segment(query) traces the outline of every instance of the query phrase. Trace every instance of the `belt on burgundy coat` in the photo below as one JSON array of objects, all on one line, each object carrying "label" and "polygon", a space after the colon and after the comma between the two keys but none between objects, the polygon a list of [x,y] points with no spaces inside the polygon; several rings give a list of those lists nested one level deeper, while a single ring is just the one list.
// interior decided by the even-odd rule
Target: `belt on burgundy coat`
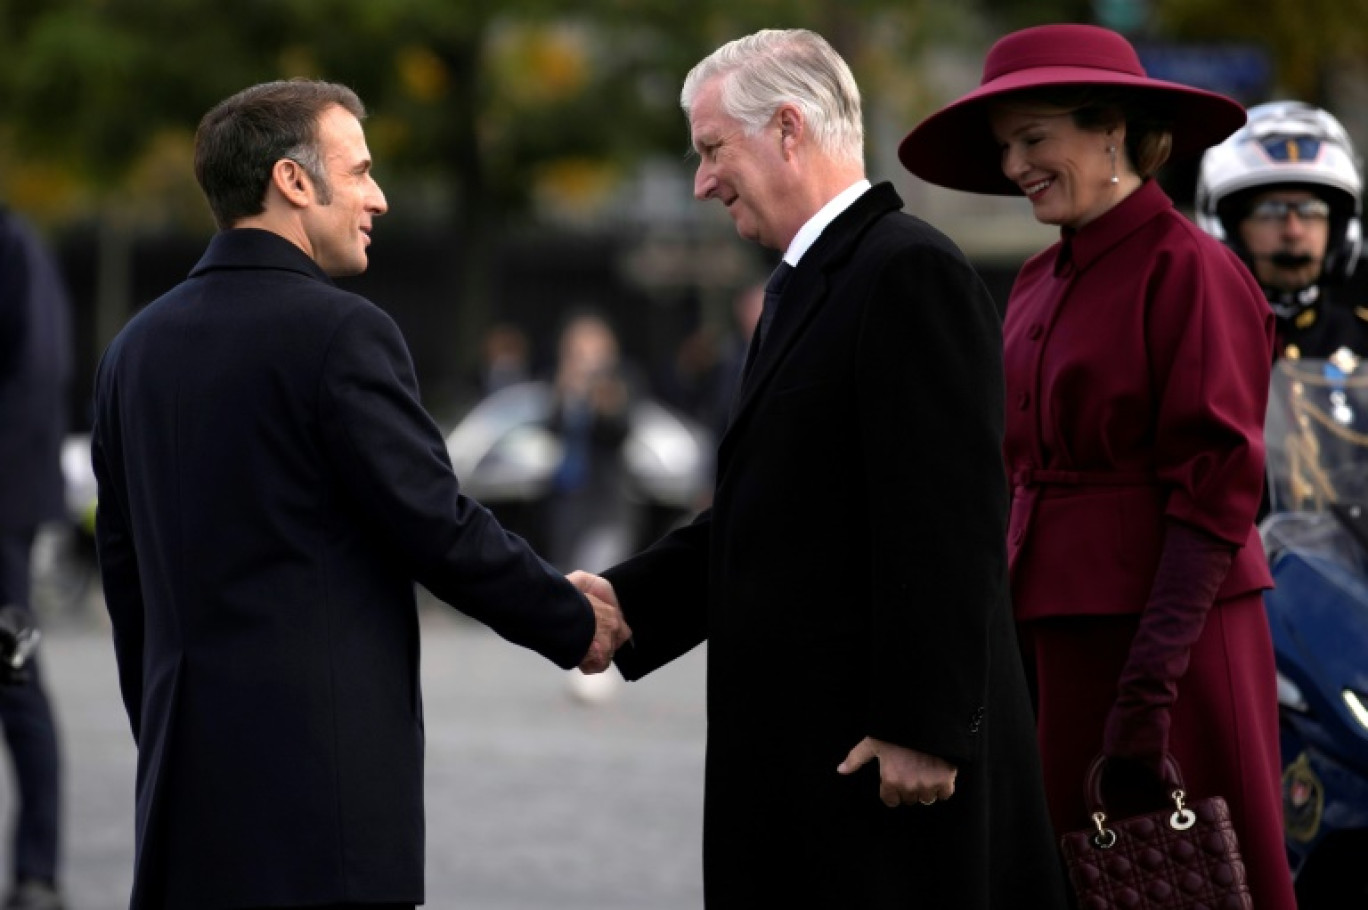
[{"label": "belt on burgundy coat", "polygon": [[1156,474],[1144,471],[1084,471],[1038,468],[1023,466],[1014,470],[1011,476],[1013,492],[1009,521],[1008,548],[1009,572],[1013,569],[1024,545],[1041,489],[1046,486],[1074,486],[1078,487],[1099,486],[1151,486],[1157,483]]}]

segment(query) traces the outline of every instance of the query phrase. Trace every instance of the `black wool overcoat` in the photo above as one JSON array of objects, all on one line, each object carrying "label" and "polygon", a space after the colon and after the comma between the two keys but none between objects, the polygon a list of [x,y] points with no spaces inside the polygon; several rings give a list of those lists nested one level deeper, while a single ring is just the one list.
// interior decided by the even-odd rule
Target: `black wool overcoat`
[{"label": "black wool overcoat", "polygon": [[[901,211],[901,200],[887,184],[873,187],[828,226],[796,266],[767,339],[750,368],[720,447],[713,508],[608,573],[636,636],[617,661],[628,678],[639,678],[703,642],[708,645],[708,732],[704,834],[705,893],[708,910],[778,907],[979,910],[1062,906],[1062,881],[1045,809],[1030,707],[1009,607],[1004,540],[1008,498],[1001,452],[1003,389],[999,311],[963,255],[943,234]],[[959,765],[957,792],[945,803],[889,809],[879,800],[876,764],[848,777],[836,772],[847,752],[867,735],[943,757]]]}]

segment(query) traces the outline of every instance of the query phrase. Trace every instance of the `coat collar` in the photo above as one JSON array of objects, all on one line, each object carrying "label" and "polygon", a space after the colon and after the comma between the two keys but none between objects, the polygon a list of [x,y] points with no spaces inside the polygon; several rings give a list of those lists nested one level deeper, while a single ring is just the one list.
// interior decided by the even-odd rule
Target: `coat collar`
[{"label": "coat collar", "polygon": [[[1159,215],[1173,209],[1173,204],[1155,180],[1149,178],[1135,192],[1079,230],[1064,229],[1056,260],[1056,273],[1069,262],[1079,272],[1084,271],[1111,249]],[[1067,257],[1067,263],[1058,257]]]},{"label": "coat collar", "polygon": [[238,228],[221,231],[212,238],[205,252],[190,274],[194,277],[209,271],[224,269],[274,269],[297,272],[329,284],[334,283],[316,262],[297,246],[282,236],[267,230],[252,228]]},{"label": "coat collar", "polygon": [[765,342],[739,390],[731,421],[719,445],[719,466],[724,462],[726,452],[741,426],[746,423],[762,389],[766,387],[790,349],[803,334],[803,330],[828,300],[828,274],[847,260],[869,227],[885,214],[902,209],[903,202],[890,183],[885,182],[873,186],[833,220],[801,258],[788,282]]}]

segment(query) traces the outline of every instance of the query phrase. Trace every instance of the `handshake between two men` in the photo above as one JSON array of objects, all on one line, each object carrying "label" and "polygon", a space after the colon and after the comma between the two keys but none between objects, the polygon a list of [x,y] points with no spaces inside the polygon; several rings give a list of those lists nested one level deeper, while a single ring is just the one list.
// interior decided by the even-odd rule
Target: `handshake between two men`
[{"label": "handshake between two men", "polygon": [[611,665],[616,651],[632,637],[632,632],[625,620],[613,590],[605,579],[577,570],[566,577],[587,598],[594,611],[596,623],[595,633],[589,649],[578,669],[585,674],[597,674],[606,671]]},{"label": "handshake between two men", "polygon": [[[836,770],[840,775],[852,775],[871,762],[877,762],[879,770],[879,798],[888,807],[920,805],[929,806],[950,798],[955,793],[958,767],[945,759],[892,743],[866,736],[852,748]],[[619,600],[610,582],[604,578],[584,571],[574,571],[566,577],[589,601],[595,612],[597,625],[593,642],[579,669],[586,674],[601,673],[609,667],[618,648],[630,640],[633,634],[622,613]]]}]

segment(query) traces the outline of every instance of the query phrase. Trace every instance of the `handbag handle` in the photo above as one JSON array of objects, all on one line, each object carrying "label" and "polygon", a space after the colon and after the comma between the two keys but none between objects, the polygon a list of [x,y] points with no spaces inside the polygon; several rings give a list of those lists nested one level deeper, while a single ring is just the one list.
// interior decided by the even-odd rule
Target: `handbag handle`
[{"label": "handbag handle", "polygon": [[[1093,844],[1102,849],[1108,849],[1116,843],[1117,836],[1114,830],[1106,827],[1107,814],[1101,787],[1102,773],[1107,760],[1106,755],[1100,754],[1091,762],[1085,777],[1085,798],[1092,811],[1091,817],[1097,830],[1092,837]],[[1185,804],[1186,796],[1178,763],[1170,753],[1163,752],[1160,761],[1160,779],[1167,787],[1175,808],[1168,821],[1171,828],[1176,831],[1186,831],[1195,824],[1196,816]]]}]

